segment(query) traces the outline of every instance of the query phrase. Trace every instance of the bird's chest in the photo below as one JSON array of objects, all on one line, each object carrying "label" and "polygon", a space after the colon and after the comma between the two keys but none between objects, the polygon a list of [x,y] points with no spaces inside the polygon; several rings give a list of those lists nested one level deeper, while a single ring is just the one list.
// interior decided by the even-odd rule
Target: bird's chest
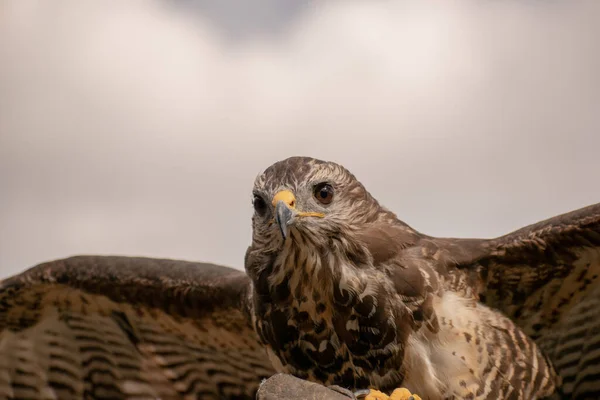
[{"label": "bird's chest", "polygon": [[331,285],[305,285],[300,288],[290,285],[293,279],[285,280],[271,288],[269,296],[254,296],[255,327],[261,341],[265,344],[274,364],[280,371],[290,373],[302,378],[324,383],[360,388],[383,381],[390,371],[398,371],[402,361],[402,344],[404,338],[399,327],[402,323],[389,300],[381,289],[363,281],[361,285],[355,285],[353,280],[343,278]]}]

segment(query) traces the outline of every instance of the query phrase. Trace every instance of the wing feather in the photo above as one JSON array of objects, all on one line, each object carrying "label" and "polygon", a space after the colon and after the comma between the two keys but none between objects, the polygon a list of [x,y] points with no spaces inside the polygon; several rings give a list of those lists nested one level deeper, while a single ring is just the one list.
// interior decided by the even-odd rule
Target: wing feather
[{"label": "wing feather", "polygon": [[261,380],[273,374],[273,369],[251,326],[247,309],[249,280],[244,273],[229,268],[208,264],[142,258],[82,256],[42,264],[0,283],[0,398],[77,399],[85,398],[108,399],[253,398]]},{"label": "wing feather", "polygon": [[436,248],[437,253],[450,264],[466,271],[483,302],[502,311],[512,319],[529,335],[535,339],[552,361],[565,383],[563,389],[569,398],[600,398],[600,369],[596,367],[600,358],[585,343],[600,344],[600,309],[597,305],[600,299],[600,203],[542,221],[495,239],[464,239],[428,238]]},{"label": "wing feather", "polygon": [[462,265],[481,267],[485,290],[481,299],[488,304],[501,310],[517,321],[530,336],[538,338],[553,328],[556,324],[597,285],[600,274],[600,204],[596,204],[531,225],[499,238],[483,242],[478,251],[484,251],[483,255],[478,254],[476,259]]},{"label": "wing feather", "polygon": [[600,286],[596,288],[574,307],[570,313],[552,330],[538,340],[541,347],[545,349],[557,369],[561,374],[563,384],[562,391],[573,399],[581,399],[598,398],[600,393],[600,319],[598,315],[600,308]]}]

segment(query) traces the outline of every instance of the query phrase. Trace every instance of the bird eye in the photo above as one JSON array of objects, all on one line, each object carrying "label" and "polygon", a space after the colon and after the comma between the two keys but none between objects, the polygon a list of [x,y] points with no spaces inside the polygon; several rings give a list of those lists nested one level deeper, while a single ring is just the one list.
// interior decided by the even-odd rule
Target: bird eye
[{"label": "bird eye", "polygon": [[314,191],[314,196],[320,203],[325,205],[330,204],[333,199],[334,192],[333,188],[330,184],[324,183],[320,183],[315,186]]},{"label": "bird eye", "polygon": [[264,215],[267,209],[267,205],[263,198],[257,195],[254,195],[253,202],[253,206],[256,213],[260,215]]}]

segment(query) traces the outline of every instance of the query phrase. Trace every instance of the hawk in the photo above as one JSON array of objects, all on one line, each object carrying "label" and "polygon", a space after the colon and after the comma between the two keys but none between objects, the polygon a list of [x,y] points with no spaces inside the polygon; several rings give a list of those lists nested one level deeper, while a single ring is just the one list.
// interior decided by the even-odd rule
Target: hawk
[{"label": "hawk", "polygon": [[387,392],[401,386],[426,398],[454,397],[477,398],[538,398],[551,393],[557,385],[552,364],[563,381],[556,391],[570,398],[598,398],[600,394],[600,327],[597,316],[600,296],[597,280],[600,267],[600,204],[558,216],[496,239],[463,239],[435,238],[417,232],[380,205],[348,171],[337,164],[303,157],[294,157],[274,164],[256,179],[254,190],[253,240],[246,254],[246,273],[213,264],[143,258],[102,256],[81,256],[44,263],[0,282],[0,399],[196,399],[253,399],[261,380],[281,370],[324,384],[356,389],[374,387]]},{"label": "hawk", "polygon": [[[276,369],[308,380],[355,389],[373,387],[389,392],[401,385],[427,399],[527,399],[548,397],[557,391],[559,383],[551,363],[532,338],[544,338],[540,343],[548,343],[557,324],[565,324],[567,320],[562,319],[596,283],[600,266],[600,207],[596,206],[542,223],[494,240],[446,239],[423,235],[398,219],[395,214],[379,204],[349,171],[336,163],[302,157],[293,157],[271,165],[254,181],[253,241],[246,254],[245,267],[252,281],[253,324]],[[570,340],[570,332],[559,336],[550,346],[559,365],[562,354],[573,350],[563,346],[559,352],[556,341]],[[590,357],[587,369],[600,369],[589,364],[600,359],[599,353]],[[586,323],[577,333],[591,334]],[[581,311],[581,318],[593,311],[588,307]],[[566,363],[572,372],[578,368]]]}]

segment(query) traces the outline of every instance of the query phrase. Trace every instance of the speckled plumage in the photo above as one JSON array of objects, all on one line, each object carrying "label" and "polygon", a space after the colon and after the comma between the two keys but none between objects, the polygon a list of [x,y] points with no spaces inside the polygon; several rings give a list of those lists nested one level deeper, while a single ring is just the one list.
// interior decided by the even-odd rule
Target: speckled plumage
[{"label": "speckled plumage", "polygon": [[271,375],[273,370],[248,321],[246,307],[248,278],[242,272],[210,264],[140,258],[87,256],[71,258],[42,264],[22,274],[4,281],[0,286],[0,399],[207,399],[240,398],[253,399],[261,379]]},{"label": "speckled plumage", "polygon": [[[558,381],[553,369],[532,339],[508,318],[478,301],[483,300],[507,313],[530,334],[536,333],[529,315],[539,308],[520,303],[519,299],[540,297],[538,289],[549,290],[544,276],[559,273],[559,267],[536,265],[532,256],[544,246],[540,234],[549,232],[551,240],[561,240],[560,233],[543,224],[496,240],[442,239],[423,235],[399,220],[373,198],[352,174],[338,164],[302,157],[293,157],[274,164],[256,179],[253,192],[267,202],[278,192],[286,190],[295,194],[294,207],[303,212],[322,213],[325,217],[295,219],[285,240],[272,222],[273,213],[253,216],[253,241],[246,255],[246,268],[253,282],[254,324],[277,369],[314,381],[357,389],[371,386],[388,391],[402,385],[425,398],[526,399],[546,397],[553,393]],[[312,189],[325,182],[335,188],[335,199],[325,206],[314,199]],[[528,274],[539,278],[525,281]],[[572,264],[563,267],[567,275]],[[553,323],[544,319],[545,327]]]}]

